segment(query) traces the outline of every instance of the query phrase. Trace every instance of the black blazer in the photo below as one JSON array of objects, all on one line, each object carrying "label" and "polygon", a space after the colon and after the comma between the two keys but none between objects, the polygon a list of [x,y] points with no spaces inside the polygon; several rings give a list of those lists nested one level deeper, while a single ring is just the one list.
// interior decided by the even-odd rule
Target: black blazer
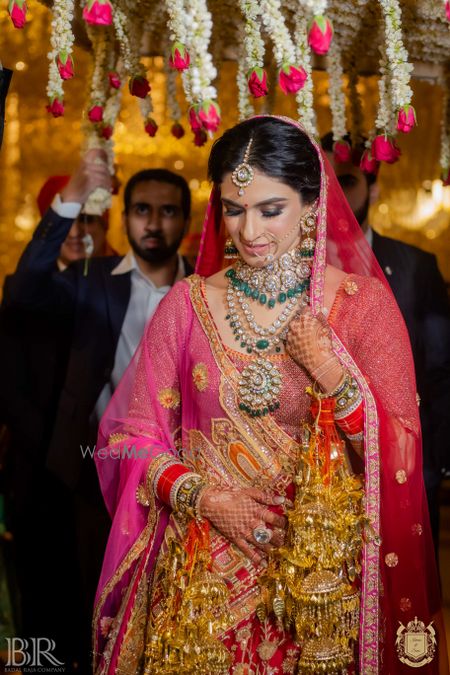
[{"label": "black blazer", "polygon": [[[88,460],[83,458],[80,447],[93,446],[96,441],[96,429],[92,422],[92,414],[101,391],[110,378],[114,364],[115,354],[131,293],[131,273],[112,276],[111,272],[122,259],[117,256],[92,259],[89,263],[88,274],[84,275],[84,262],[80,261],[70,266],[63,272],[55,272],[55,265],[61,246],[69,231],[73,221],[59,216],[50,208],[43,218],[19,261],[16,272],[9,280],[7,296],[3,299],[5,307],[30,308],[59,320],[65,327],[70,326],[70,343],[66,370],[48,453],[47,464],[69,487],[74,488],[78,485],[83,467]],[[189,275],[192,271],[186,260],[186,271]]]},{"label": "black blazer", "polygon": [[450,468],[450,315],[448,298],[445,283],[439,271],[435,256],[405,243],[385,237],[373,232],[373,251],[390,285],[403,316],[409,333],[415,365],[418,392],[421,399],[420,409],[422,425],[425,467],[439,471],[443,467]]}]

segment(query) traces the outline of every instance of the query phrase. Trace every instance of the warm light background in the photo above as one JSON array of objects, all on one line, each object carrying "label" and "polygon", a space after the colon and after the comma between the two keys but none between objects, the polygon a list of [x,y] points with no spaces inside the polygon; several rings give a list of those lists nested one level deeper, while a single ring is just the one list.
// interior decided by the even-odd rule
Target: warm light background
[{"label": "warm light background", "polygon": [[[29,13],[29,22],[23,31],[14,30],[5,9],[0,10],[0,58],[5,66],[15,70],[7,103],[5,135],[0,157],[0,284],[5,274],[13,272],[20,254],[38,222],[38,214],[35,198],[44,180],[52,174],[70,173],[78,160],[82,141],[81,114],[86,95],[90,60],[88,54],[76,48],[76,77],[66,84],[66,116],[55,120],[45,112],[49,13],[44,7],[33,4]],[[372,210],[372,222],[379,231],[437,254],[442,273],[450,283],[450,187],[443,189],[439,177],[439,142],[442,93],[439,87],[416,79],[413,83],[419,126],[412,134],[398,138],[404,156],[397,165],[382,167],[380,176],[381,200]],[[211,142],[200,149],[193,147],[191,133],[178,141],[170,135],[171,121],[165,116],[165,81],[161,58],[147,59],[155,109],[154,116],[161,126],[154,140],[145,134],[137,103],[126,94],[114,137],[120,178],[123,185],[131,174],[145,167],[163,166],[184,174],[192,189],[194,206],[192,233],[199,233],[209,188],[206,178],[206,164]],[[219,87],[224,129],[237,121],[237,98],[234,63],[228,61],[221,69]],[[330,129],[328,81],[326,73],[318,72],[314,74],[316,107],[320,134]],[[372,125],[377,103],[377,80],[373,77],[362,79],[361,87],[368,128]],[[115,200],[111,221],[110,240],[116,250],[126,252],[126,240],[120,226],[121,194]],[[272,111],[295,116],[295,101],[279,93]],[[187,243],[186,249],[195,245],[195,239]],[[186,106],[180,92],[180,102],[185,110]]]}]

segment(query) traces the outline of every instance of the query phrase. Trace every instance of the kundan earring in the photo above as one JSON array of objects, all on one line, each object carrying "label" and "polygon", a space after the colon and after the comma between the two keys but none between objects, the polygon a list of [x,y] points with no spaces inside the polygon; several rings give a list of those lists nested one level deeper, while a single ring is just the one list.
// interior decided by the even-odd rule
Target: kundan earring
[{"label": "kundan earring", "polygon": [[231,237],[228,237],[225,243],[224,252],[224,258],[227,259],[234,259],[238,257],[238,250],[234,244],[234,243]]}]

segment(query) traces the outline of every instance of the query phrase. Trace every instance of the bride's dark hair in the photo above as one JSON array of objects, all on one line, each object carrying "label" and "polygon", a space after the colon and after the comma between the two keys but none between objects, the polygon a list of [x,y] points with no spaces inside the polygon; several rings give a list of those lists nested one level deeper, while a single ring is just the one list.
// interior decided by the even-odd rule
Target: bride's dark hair
[{"label": "bride's dark hair", "polygon": [[263,117],[243,121],[225,132],[213,145],[208,164],[208,176],[216,185],[222,182],[224,174],[231,172],[242,162],[250,137],[253,140],[249,156],[250,165],[265,174],[286,184],[299,193],[304,203],[309,204],[318,198],[320,190],[320,163],[316,151],[307,134],[292,125],[275,118]]}]

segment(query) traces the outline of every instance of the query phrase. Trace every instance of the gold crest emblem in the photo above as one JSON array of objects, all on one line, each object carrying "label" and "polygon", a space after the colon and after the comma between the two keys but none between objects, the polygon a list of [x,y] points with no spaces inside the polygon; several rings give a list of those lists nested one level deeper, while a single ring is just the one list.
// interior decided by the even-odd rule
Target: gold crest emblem
[{"label": "gold crest emblem", "polygon": [[419,668],[432,661],[434,657],[436,648],[436,633],[431,621],[427,628],[424,623],[415,617],[414,621],[410,621],[406,627],[401,623],[397,631],[396,645],[398,657],[401,662],[413,668]]}]

